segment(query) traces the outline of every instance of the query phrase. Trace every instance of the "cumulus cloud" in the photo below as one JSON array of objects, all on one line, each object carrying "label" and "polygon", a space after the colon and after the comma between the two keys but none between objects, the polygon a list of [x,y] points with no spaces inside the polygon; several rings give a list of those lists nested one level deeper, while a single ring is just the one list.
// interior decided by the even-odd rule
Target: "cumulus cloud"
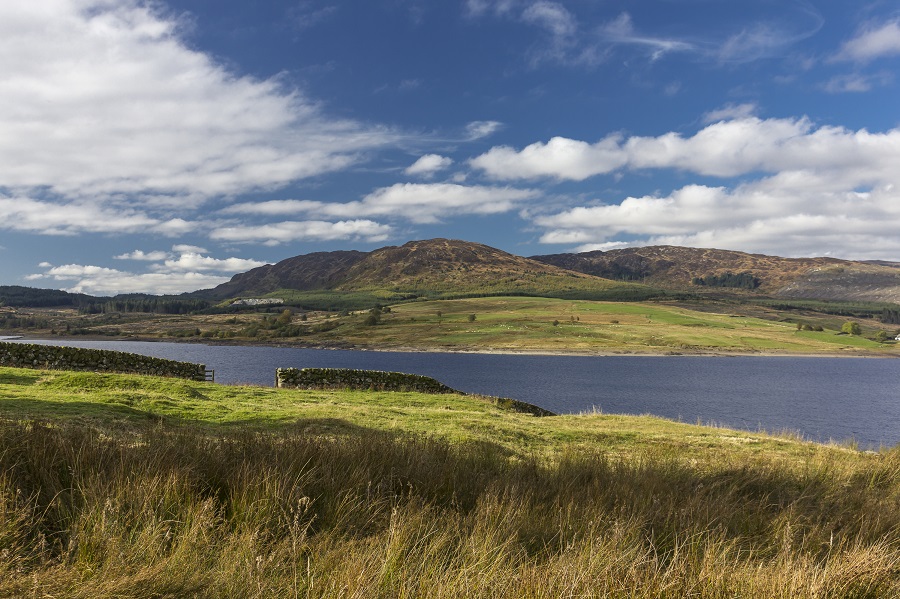
[{"label": "cumulus cloud", "polygon": [[195,272],[200,271],[205,272],[209,271],[235,273],[246,271],[267,264],[261,261],[233,257],[225,259],[217,259],[194,252],[184,252],[176,258],[165,260],[161,266],[157,267],[157,270],[168,272]]},{"label": "cumulus cloud", "polygon": [[692,185],[681,188],[666,196],[628,197],[619,204],[579,207],[535,219],[536,224],[547,229],[541,240],[545,243],[581,244],[579,249],[595,249],[606,244],[622,243],[614,239],[624,234],[630,238],[629,245],[665,244],[724,248],[798,256],[835,254],[849,257],[870,258],[900,255],[900,242],[894,233],[900,225],[899,194],[896,186],[888,184],[866,192],[848,190],[823,192],[814,174],[809,176],[809,189],[805,187],[800,176],[790,186],[768,179],[730,188]]},{"label": "cumulus cloud", "polygon": [[156,262],[167,259],[170,255],[168,252],[162,251],[157,251],[145,252],[141,250],[135,250],[135,251],[114,256],[114,259],[121,260],[126,260],[147,261]]},{"label": "cumulus cloud", "polygon": [[828,254],[855,257],[900,256],[900,242],[894,233],[900,228],[900,129],[877,132],[814,125],[809,119],[766,119],[749,117],[712,123],[691,136],[669,133],[655,137],[607,138],[595,144],[559,138],[517,150],[505,147],[495,148],[471,162],[495,178],[513,179],[548,178],[579,181],[603,173],[666,169],[718,179],[721,184],[692,183],[666,193],[631,196],[609,202],[592,202],[535,216],[527,215],[543,231],[541,242],[593,249],[624,243],[697,245],[793,255]]},{"label": "cumulus cloud", "polygon": [[900,19],[895,19],[879,25],[870,25],[858,32],[856,36],[844,43],[838,53],[833,57],[833,61],[869,62],[878,58],[891,56],[900,55]]},{"label": "cumulus cloud", "polygon": [[277,200],[258,203],[247,203],[237,204],[225,209],[222,213],[281,215],[298,214],[302,213],[322,217],[342,218],[357,217],[385,217],[406,220],[416,223],[437,223],[444,217],[466,214],[497,214],[511,211],[519,207],[521,203],[540,196],[537,190],[494,186],[469,186],[453,183],[403,183],[375,190],[360,201],[341,203],[332,203],[303,200]]},{"label": "cumulus cloud", "polygon": [[232,257],[221,259],[202,254],[206,250],[185,245],[175,245],[172,252],[138,250],[113,257],[117,259],[154,263],[148,265],[148,272],[138,273],[94,265],[68,264],[57,266],[44,262],[38,265],[44,271],[26,276],[29,281],[52,281],[66,286],[68,291],[98,295],[111,295],[127,293],[176,294],[214,286],[227,281],[232,274],[249,270],[266,264],[257,260]]},{"label": "cumulus cloud", "polygon": [[613,171],[627,164],[627,156],[623,153],[618,136],[611,136],[593,144],[561,137],[555,137],[545,143],[539,142],[530,145],[519,151],[507,146],[497,146],[482,155],[470,160],[471,166],[484,171],[488,176],[498,179],[533,179],[543,177],[551,177],[559,179],[582,180],[592,176]]},{"label": "cumulus cloud", "polygon": [[48,0],[40,2],[0,2],[0,125],[0,161],[5,165],[0,176],[0,187],[41,190],[69,200],[119,197],[123,194],[140,194],[144,200],[183,204],[187,198],[196,203],[213,196],[281,186],[296,180],[340,169],[359,160],[359,152],[384,145],[396,139],[389,131],[347,120],[332,119],[298,90],[285,88],[277,79],[262,80],[236,74],[181,41],[179,20],[163,12],[159,4],[130,0]]},{"label": "cumulus cloud", "polygon": [[176,294],[213,287],[228,281],[229,277],[219,276],[194,272],[174,273],[146,273],[138,274],[120,270],[90,265],[69,264],[50,268],[43,273],[32,275],[25,278],[34,281],[43,280],[56,282],[69,292],[104,296],[115,295],[123,293]]},{"label": "cumulus cloud", "polygon": [[673,132],[654,137],[632,137],[610,136],[594,143],[557,137],[546,143],[539,142],[518,150],[505,146],[498,146],[469,162],[492,178],[508,180],[547,177],[564,180],[580,180],[622,169],[676,169],[715,177],[731,177],[755,173],[807,170],[830,172],[832,177],[846,181],[880,181],[893,177],[894,166],[900,158],[900,128],[881,133],[871,133],[866,130],[852,131],[839,127],[817,127],[808,119],[762,119],[752,117],[711,123],[689,138]]},{"label": "cumulus cloud", "polygon": [[426,154],[421,157],[404,171],[407,175],[418,176],[430,176],[438,171],[446,169],[453,164],[453,160],[448,157],[441,156],[436,154]]},{"label": "cumulus cloud", "polygon": [[211,233],[210,238],[235,242],[251,242],[275,245],[295,241],[323,241],[344,240],[374,242],[384,241],[388,238],[392,230],[390,226],[363,219],[333,222],[313,220],[309,221],[288,221],[258,225],[247,225],[227,226],[218,228]]}]

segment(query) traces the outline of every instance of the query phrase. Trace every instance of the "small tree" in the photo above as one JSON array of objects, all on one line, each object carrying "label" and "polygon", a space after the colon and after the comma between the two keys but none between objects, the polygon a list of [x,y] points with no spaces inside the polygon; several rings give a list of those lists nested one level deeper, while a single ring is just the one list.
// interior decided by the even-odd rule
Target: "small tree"
[{"label": "small tree", "polygon": [[373,326],[377,325],[380,321],[381,317],[381,312],[380,308],[374,308],[370,310],[368,315],[364,322],[365,326]]},{"label": "small tree", "polygon": [[470,322],[474,322],[476,319],[476,314],[473,313],[468,315],[468,321]]},{"label": "small tree", "polygon": [[852,335],[861,335],[861,328],[858,322],[847,321],[842,325],[841,330],[843,332]]},{"label": "small tree", "polygon": [[882,330],[880,330],[876,333],[875,340],[882,343],[886,341],[888,339],[888,335],[886,331]]}]

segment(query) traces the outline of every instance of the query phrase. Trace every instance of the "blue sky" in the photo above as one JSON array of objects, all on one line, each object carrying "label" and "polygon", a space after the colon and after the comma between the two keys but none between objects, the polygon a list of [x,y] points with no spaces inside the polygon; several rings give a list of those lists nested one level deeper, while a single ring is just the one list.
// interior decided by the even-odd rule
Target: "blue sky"
[{"label": "blue sky", "polygon": [[415,239],[450,237],[482,242],[523,256],[663,243],[783,255],[900,260],[900,8],[894,1],[846,2],[691,0],[432,0],[224,2],[220,0],[45,0],[0,3],[0,282],[107,295],[124,292],[174,293],[215,286],[239,271],[312,251],[371,249]]}]

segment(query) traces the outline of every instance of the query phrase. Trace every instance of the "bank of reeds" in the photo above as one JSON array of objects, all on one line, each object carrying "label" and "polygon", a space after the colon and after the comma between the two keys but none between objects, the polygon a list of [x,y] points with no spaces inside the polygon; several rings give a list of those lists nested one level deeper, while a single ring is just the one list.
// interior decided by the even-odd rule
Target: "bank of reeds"
[{"label": "bank of reeds", "polygon": [[846,460],[811,458],[801,461],[750,457],[736,465],[714,455],[656,455],[651,451],[626,462],[580,451],[551,462],[509,458],[509,453],[486,443],[454,445],[441,441],[358,429],[335,437],[296,433],[215,435],[157,427],[114,437],[72,426],[24,423],[0,425],[0,597],[137,597],[549,597],[900,597],[900,452],[889,451],[876,458],[847,452]]}]

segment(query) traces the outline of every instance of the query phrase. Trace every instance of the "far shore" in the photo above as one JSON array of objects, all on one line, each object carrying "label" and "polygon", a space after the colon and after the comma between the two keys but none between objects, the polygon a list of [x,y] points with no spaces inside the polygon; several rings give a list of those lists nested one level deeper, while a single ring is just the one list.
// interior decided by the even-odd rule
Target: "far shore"
[{"label": "far shore", "polygon": [[811,358],[876,358],[891,359],[900,358],[900,354],[876,352],[851,348],[846,351],[813,353],[771,350],[763,351],[749,351],[722,349],[678,349],[664,350],[627,347],[619,349],[607,348],[588,351],[580,349],[523,349],[501,348],[444,347],[380,346],[339,343],[330,344],[287,342],[255,342],[247,340],[232,340],[193,338],[168,338],[136,336],[111,337],[100,335],[59,336],[39,335],[18,335],[14,336],[0,336],[0,341],[79,341],[180,343],[213,346],[271,347],[328,350],[387,352],[408,353],[455,353],[497,355],[571,356],[586,357],[765,357],[769,358],[788,357]]}]

